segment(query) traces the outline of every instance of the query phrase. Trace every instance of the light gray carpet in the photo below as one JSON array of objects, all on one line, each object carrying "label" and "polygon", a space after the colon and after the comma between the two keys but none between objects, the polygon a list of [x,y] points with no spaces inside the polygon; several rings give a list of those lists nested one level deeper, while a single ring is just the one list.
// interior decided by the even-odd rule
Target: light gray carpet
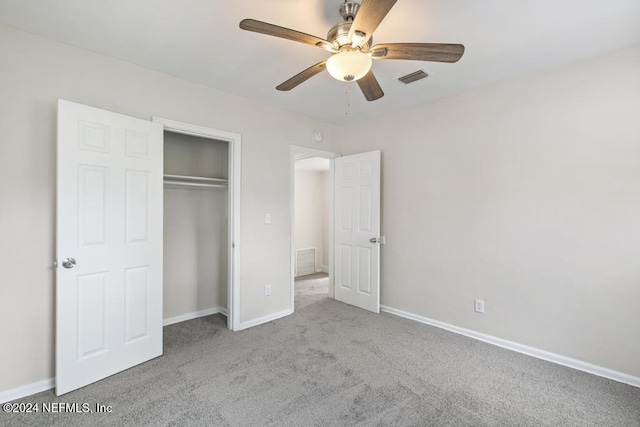
[{"label": "light gray carpet", "polygon": [[306,290],[299,289],[297,310],[294,315],[241,332],[228,332],[222,315],[214,315],[166,327],[164,356],[59,398],[49,391],[25,398],[21,402],[83,402],[113,405],[112,414],[0,414],[0,424],[8,426],[54,425],[59,426],[93,425],[170,426],[208,425],[258,426],[263,425],[286,426],[362,425],[371,426],[471,426],[492,425],[515,426],[640,426],[640,389],[556,365],[391,315],[376,315],[315,294],[312,285]]},{"label": "light gray carpet", "polygon": [[329,281],[328,274],[324,273],[318,273],[309,275],[297,277],[295,281],[295,309],[298,309],[314,303],[320,300],[328,297],[329,287]]}]

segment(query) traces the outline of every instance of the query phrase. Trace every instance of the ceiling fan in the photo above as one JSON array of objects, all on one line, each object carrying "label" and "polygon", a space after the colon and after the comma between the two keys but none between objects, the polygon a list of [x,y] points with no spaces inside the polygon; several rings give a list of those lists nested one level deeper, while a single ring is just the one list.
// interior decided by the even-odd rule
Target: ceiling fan
[{"label": "ceiling fan", "polygon": [[326,69],[331,76],[341,81],[356,81],[367,100],[372,101],[381,98],[384,94],[371,69],[372,59],[379,60],[396,59],[454,63],[460,59],[464,52],[464,46],[460,44],[408,43],[392,43],[372,45],[372,34],[398,0],[362,0],[362,4],[352,1],[345,0],[338,11],[344,20],[330,29],[325,39],[287,28],[252,19],[245,19],[240,22],[241,29],[286,39],[318,47],[332,53],[331,57],[312,66],[294,76],[276,87],[279,91],[288,91]]}]

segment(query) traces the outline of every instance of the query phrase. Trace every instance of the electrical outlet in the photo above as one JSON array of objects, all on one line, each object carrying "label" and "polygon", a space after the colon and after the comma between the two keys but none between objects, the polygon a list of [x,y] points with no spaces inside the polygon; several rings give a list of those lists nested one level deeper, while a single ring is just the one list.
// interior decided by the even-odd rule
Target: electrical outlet
[{"label": "electrical outlet", "polygon": [[475,312],[480,313],[484,313],[485,309],[485,304],[484,300],[476,299],[475,302]]},{"label": "electrical outlet", "polygon": [[272,222],[272,218],[270,213],[266,213],[265,216],[265,224],[271,224]]},{"label": "electrical outlet", "polygon": [[269,285],[265,285],[264,292],[265,292],[265,296],[269,296],[271,293],[271,286]]}]

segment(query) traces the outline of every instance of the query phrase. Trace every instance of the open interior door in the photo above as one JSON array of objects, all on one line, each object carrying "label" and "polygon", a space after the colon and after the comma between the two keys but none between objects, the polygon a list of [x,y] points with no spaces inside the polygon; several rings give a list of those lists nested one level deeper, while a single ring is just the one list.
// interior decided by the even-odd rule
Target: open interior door
[{"label": "open interior door", "polygon": [[334,254],[335,258],[335,298],[343,302],[378,313],[380,302],[380,151],[375,151],[340,157],[335,160],[335,210],[334,214],[335,224]]},{"label": "open interior door", "polygon": [[66,101],[60,100],[58,106],[57,196],[56,347],[56,394],[60,395],[109,376],[162,354],[162,259],[163,237],[163,127],[158,124]]}]

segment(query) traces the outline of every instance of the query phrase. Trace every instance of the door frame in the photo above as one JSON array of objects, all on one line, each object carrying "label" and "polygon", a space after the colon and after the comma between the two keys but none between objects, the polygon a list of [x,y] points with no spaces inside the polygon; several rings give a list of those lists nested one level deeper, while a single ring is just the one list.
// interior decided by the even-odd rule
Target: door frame
[{"label": "door frame", "polygon": [[295,296],[295,192],[295,161],[315,157],[330,159],[329,179],[330,193],[330,210],[331,214],[329,220],[329,297],[334,299],[334,250],[333,246],[334,240],[334,169],[334,160],[341,156],[339,153],[331,152],[302,146],[290,145],[290,214],[291,222],[290,245],[290,311],[294,314]]},{"label": "door frame", "polygon": [[241,195],[241,138],[240,134],[153,116],[151,121],[163,125],[165,131],[221,141],[229,142],[229,152],[228,165],[229,169],[228,184],[229,199],[228,204],[228,216],[229,220],[228,233],[228,240],[229,244],[228,253],[227,298],[227,326],[230,331],[240,330],[240,249]]}]

